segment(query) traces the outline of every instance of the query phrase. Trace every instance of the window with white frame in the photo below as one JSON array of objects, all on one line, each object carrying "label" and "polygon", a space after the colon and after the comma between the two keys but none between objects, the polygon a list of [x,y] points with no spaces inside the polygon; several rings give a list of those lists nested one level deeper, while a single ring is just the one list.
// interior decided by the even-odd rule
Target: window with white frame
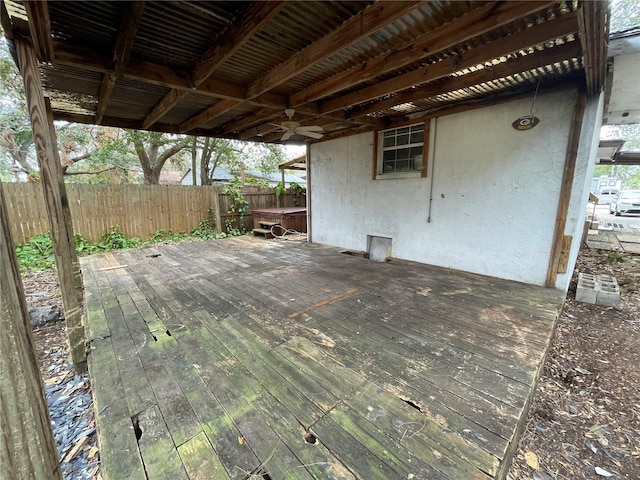
[{"label": "window with white frame", "polygon": [[425,123],[409,126],[383,131],[378,133],[378,155],[377,162],[378,166],[377,171],[378,175],[409,172],[422,172],[423,166]]}]

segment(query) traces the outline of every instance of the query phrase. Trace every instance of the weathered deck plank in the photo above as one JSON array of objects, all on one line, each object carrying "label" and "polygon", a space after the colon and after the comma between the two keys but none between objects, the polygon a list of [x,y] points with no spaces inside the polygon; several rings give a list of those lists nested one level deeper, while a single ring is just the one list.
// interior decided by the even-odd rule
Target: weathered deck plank
[{"label": "weathered deck plank", "polygon": [[[562,297],[557,291],[399,261],[382,264],[338,253],[336,249],[318,245],[239,238],[108,254],[83,260],[92,377],[96,408],[104,410],[98,419],[105,479],[134,478],[202,478],[343,478],[347,480],[385,478],[497,478],[503,474],[513,438],[522,419],[549,342]],[[134,423],[142,429],[142,436],[136,440]]]}]

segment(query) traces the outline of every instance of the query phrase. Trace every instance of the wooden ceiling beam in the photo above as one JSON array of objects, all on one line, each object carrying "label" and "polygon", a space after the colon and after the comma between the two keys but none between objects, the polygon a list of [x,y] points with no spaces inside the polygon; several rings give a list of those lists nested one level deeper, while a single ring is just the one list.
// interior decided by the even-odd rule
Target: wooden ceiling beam
[{"label": "wooden ceiling beam", "polygon": [[[497,93],[489,97],[468,99],[460,103],[451,104],[421,112],[410,114],[410,119],[408,115],[401,115],[389,120],[388,128],[396,128],[406,126],[408,121],[415,123],[421,122],[425,122],[432,118],[436,118],[502,104],[525,98],[531,98],[531,85],[519,87],[517,91],[511,92],[505,95],[504,93]],[[552,81],[550,85],[545,86],[544,82],[541,83],[538,94],[544,94],[548,87],[552,85],[553,91],[566,90],[577,90],[581,83],[574,78],[570,78],[557,81]]]},{"label": "wooden ceiling beam", "polygon": [[247,88],[247,98],[252,99],[274,88],[342,50],[365,38],[419,6],[421,2],[414,0],[407,0],[398,2],[383,1],[375,3],[353,17],[318,41],[314,42],[306,48],[272,70]]},{"label": "wooden ceiling beam", "polygon": [[197,86],[212,75],[216,70],[238,50],[242,47],[285,7],[288,2],[280,1],[271,1],[267,2],[254,2],[249,5],[243,15],[220,35],[221,43],[213,46],[204,54],[192,72],[192,82]]},{"label": "wooden ceiling beam", "polygon": [[171,89],[169,93],[159,102],[145,118],[142,123],[143,129],[147,129],[159,120],[178,103],[180,99],[187,95],[187,92],[183,90]]},{"label": "wooden ceiling beam", "polygon": [[[188,93],[214,98],[240,101],[246,104],[260,107],[277,109],[283,111],[289,107],[285,96],[269,92],[250,100],[246,99],[245,89],[241,86],[211,77],[195,88],[188,78],[168,67],[153,63],[134,60],[130,60],[125,67],[122,77],[143,83],[155,85],[171,89],[175,89]],[[109,73],[114,71],[114,66],[112,61],[96,54],[93,50],[73,44],[57,40],[54,44],[56,51],[55,64],[73,67],[101,73]],[[318,105],[309,104],[297,108],[295,112],[306,115],[319,115]],[[341,113],[337,115],[324,114],[324,117],[343,121],[344,117]],[[368,123],[375,126],[380,123],[375,119],[361,119],[358,123]]]},{"label": "wooden ceiling beam", "polygon": [[581,54],[581,47],[579,41],[574,41],[549,49],[535,52],[526,56],[508,60],[495,66],[487,67],[468,74],[446,79],[414,89],[408,90],[392,97],[351,111],[348,115],[349,118],[356,119],[378,111],[385,110],[401,104],[420,100],[470,87],[502,78],[518,74],[573,58],[578,58]]},{"label": "wooden ceiling beam", "polygon": [[219,102],[190,118],[181,124],[179,126],[179,132],[184,133],[188,132],[198,126],[202,125],[219,116],[232,110],[242,103],[236,100],[220,100]]},{"label": "wooden ceiling beam", "polygon": [[[205,52],[191,73],[191,81],[194,87],[200,87],[226,60],[245,44],[257,33],[262,29],[264,25],[276,16],[287,3],[278,0],[271,2],[252,2],[239,20],[231,24],[219,37],[223,42],[213,46]],[[142,122],[145,129],[160,119],[172,109],[186,93],[173,88],[152,110]],[[198,125],[188,124],[193,128]],[[244,98],[244,91],[241,96]]]},{"label": "wooden ceiling beam", "polygon": [[111,95],[117,79],[116,75],[113,73],[104,73],[103,78],[99,94],[98,101],[95,118],[96,124],[100,124],[103,118],[107,108],[109,101]]},{"label": "wooden ceiling beam", "polygon": [[29,0],[24,3],[28,19],[28,23],[30,34],[38,60],[42,62],[51,62],[54,58],[54,51],[49,13],[48,4],[46,0]]},{"label": "wooden ceiling beam", "polygon": [[139,22],[144,10],[145,1],[134,1],[126,4],[122,12],[121,22],[121,26],[118,32],[113,55],[114,72],[104,74],[99,96],[98,104],[96,112],[96,123],[100,123],[104,115],[117,79],[122,77],[125,66],[129,60],[135,39]]},{"label": "wooden ceiling beam", "polygon": [[292,107],[322,98],[371,80],[378,76],[404,67],[416,61],[439,53],[478,36],[505,25],[525,16],[530,15],[549,7],[554,1],[530,2],[494,2],[483,6],[435,30],[426,33],[414,39],[406,45],[337,74],[290,96],[289,102]]},{"label": "wooden ceiling beam", "polygon": [[578,22],[576,13],[572,12],[545,23],[536,25],[495,41],[481,45],[457,55],[408,73],[394,77],[390,79],[320,104],[320,112],[324,114],[344,109],[404,90],[418,85],[431,82],[468,68],[544,43],[549,42],[561,37],[578,32]]},{"label": "wooden ceiling beam", "polygon": [[258,123],[262,123],[266,120],[270,120],[275,117],[281,115],[282,111],[271,108],[263,108],[235,120],[224,124],[217,128],[215,130],[224,133],[237,132],[253,126]]},{"label": "wooden ceiling beam", "polygon": [[606,75],[607,50],[608,28],[606,17],[609,11],[609,3],[605,0],[595,0],[588,2],[584,2],[579,10],[580,36],[584,54],[584,64],[587,87],[587,91],[590,96],[599,93],[604,87]]},{"label": "wooden ceiling beam", "polygon": [[304,143],[316,143],[324,141],[331,140],[348,136],[356,135],[362,133],[369,132],[375,130],[372,126],[368,125],[363,125],[361,126],[353,127],[330,132],[324,135],[322,139],[309,139]]}]

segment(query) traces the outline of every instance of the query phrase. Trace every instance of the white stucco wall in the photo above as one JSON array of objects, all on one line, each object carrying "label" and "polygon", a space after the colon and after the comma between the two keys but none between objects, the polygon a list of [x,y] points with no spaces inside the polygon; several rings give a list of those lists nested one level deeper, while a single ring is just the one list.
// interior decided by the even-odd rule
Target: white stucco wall
[{"label": "white stucco wall", "polygon": [[[372,180],[373,132],[314,144],[310,148],[313,241],[356,250],[367,250],[367,234],[393,238],[392,256],[425,263],[542,285],[546,278],[568,137],[577,92],[564,91],[538,97],[536,104],[540,125],[529,131],[517,131],[510,126],[515,119],[530,112],[531,100],[527,99],[439,118],[433,128],[427,178],[384,179]],[[589,175],[587,147],[579,157],[569,223],[575,230],[582,206],[583,188]],[[565,289],[569,281],[561,276],[557,286]],[[432,181],[433,190],[430,222],[429,209]]]}]

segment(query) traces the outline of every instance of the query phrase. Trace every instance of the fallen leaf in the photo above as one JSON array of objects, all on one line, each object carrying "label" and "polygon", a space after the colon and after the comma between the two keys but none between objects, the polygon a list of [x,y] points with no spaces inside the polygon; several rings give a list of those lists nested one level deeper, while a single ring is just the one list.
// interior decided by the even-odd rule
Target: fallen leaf
[{"label": "fallen leaf", "polygon": [[545,472],[541,471],[537,471],[533,473],[533,480],[555,480],[555,477]]},{"label": "fallen leaf", "polygon": [[596,474],[601,475],[599,476],[610,477],[615,475],[609,472],[608,471],[596,466],[595,469]]},{"label": "fallen leaf", "polygon": [[525,460],[528,466],[534,470],[538,470],[539,468],[539,461],[538,457],[535,453],[531,452],[526,452],[524,455]]},{"label": "fallen leaf", "polygon": [[588,370],[578,366],[573,368],[578,372],[582,374],[589,375],[593,373]]},{"label": "fallen leaf", "polygon": [[244,440],[242,436],[238,436],[238,442],[241,446],[242,445],[244,444]]},{"label": "fallen leaf", "polygon": [[91,447],[89,452],[88,455],[88,459],[92,459],[96,454],[100,450],[96,447],[94,446],[92,447]]}]

